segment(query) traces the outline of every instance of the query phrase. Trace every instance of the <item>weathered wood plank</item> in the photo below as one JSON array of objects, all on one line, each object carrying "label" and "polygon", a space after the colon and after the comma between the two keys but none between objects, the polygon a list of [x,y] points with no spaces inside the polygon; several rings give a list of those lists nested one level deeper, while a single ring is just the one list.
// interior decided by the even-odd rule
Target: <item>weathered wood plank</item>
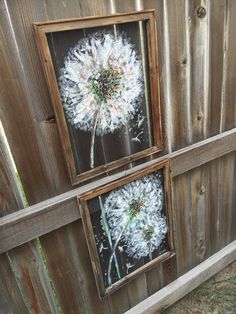
[{"label": "weathered wood plank", "polygon": [[62,194],[12,214],[10,214],[0,219],[0,253],[31,240],[35,238],[72,222],[80,218],[80,216],[75,199],[79,195],[93,189],[124,177],[149,166],[166,159],[170,159],[172,166],[172,177],[175,177],[192,169],[235,150],[236,148],[236,131],[234,129],[211,138],[160,158],[155,159],[127,170],[121,172]]},{"label": "weathered wood plank", "polygon": [[[191,106],[191,122],[192,144],[207,137],[207,130],[209,94],[209,18],[210,14],[209,1],[203,0],[190,0],[189,3],[189,10],[188,14],[189,22],[189,37],[190,45],[191,63],[190,67],[191,71],[190,84]],[[204,14],[199,14],[201,8],[205,10]]]},{"label": "weathered wood plank", "polygon": [[182,274],[191,269],[193,263],[192,258],[192,240],[191,242],[192,234],[192,227],[191,198],[191,194],[190,175],[186,174],[174,178],[173,183],[174,188],[173,195],[173,210],[175,217],[176,222],[174,227],[175,233],[175,241],[177,256],[177,264],[178,274]]},{"label": "weathered wood plank", "polygon": [[235,35],[234,31],[236,27],[236,22],[235,18],[234,13],[236,9],[236,3],[234,0],[230,0],[226,2],[226,6],[224,22],[224,34],[225,32],[224,41],[224,54],[223,73],[222,96],[221,98],[222,108],[221,127],[222,131],[227,130],[233,128],[236,124],[236,111],[235,106],[236,92],[234,87],[236,83],[236,61],[235,57],[236,49],[236,44],[234,39]]},{"label": "weathered wood plank", "polygon": [[233,152],[221,158],[220,173],[220,177],[221,179],[219,189],[219,210],[220,208],[219,217],[219,240],[220,248],[222,248],[230,242],[231,238],[231,230],[230,226],[231,226],[233,199],[233,187],[235,171],[234,164],[235,166],[235,153]]},{"label": "weathered wood plank", "polygon": [[[14,192],[18,190],[17,189],[15,178],[12,173],[12,164],[10,158],[9,152],[6,148],[5,138],[3,135],[3,129],[0,123],[0,216],[3,216],[9,213],[14,211],[18,206],[18,204],[22,204],[21,199],[19,194]],[[28,311],[23,298],[18,287],[17,282],[7,256],[7,254],[0,254],[0,296],[0,312],[5,313],[27,313]]]},{"label": "weathered wood plank", "polygon": [[[236,240],[236,230],[235,226],[236,216],[236,171],[234,171],[234,178],[232,190],[232,197],[233,195],[232,204],[231,221],[230,228],[231,226],[231,241]],[[235,153],[235,158],[234,169],[236,169],[236,155]]]},{"label": "weathered wood plank", "polygon": [[0,254],[0,266],[1,264],[0,273],[0,312],[3,313],[17,314],[28,313],[28,310],[24,302],[23,298],[17,285],[16,278],[15,280],[14,274],[10,266],[9,261],[6,254],[2,254],[1,256]]},{"label": "weathered wood plank", "polygon": [[213,136],[221,132],[221,105],[222,95],[223,73],[224,69],[223,68],[224,61],[225,51],[224,43],[226,35],[225,31],[224,22],[226,11],[226,0],[215,0],[209,2],[210,8],[209,6],[210,13],[209,11],[210,42],[209,65],[209,77],[210,81],[209,88],[210,100],[208,110],[209,111],[208,118],[207,136]]},{"label": "weathered wood plank", "polygon": [[190,144],[191,137],[190,118],[190,114],[189,109],[190,109],[189,86],[190,79],[189,72],[191,60],[188,51],[188,39],[187,34],[189,21],[186,13],[188,5],[188,1],[183,0],[174,2],[170,0],[171,1],[164,1],[163,7],[164,21],[164,33],[167,38],[164,38],[165,46],[165,57],[164,62],[168,63],[168,68],[166,70],[166,80],[169,86],[167,91],[163,91],[166,95],[165,97],[167,105],[171,108],[169,113],[168,121],[171,125],[171,150],[174,151]]},{"label": "weathered wood plank", "polygon": [[[8,256],[4,254],[0,255],[1,262],[0,273],[1,289],[5,290],[3,297],[0,302],[1,312],[6,313],[17,313],[21,310],[26,314],[29,310],[34,313],[57,313],[57,309],[52,294],[51,288],[44,265],[39,252],[33,243],[29,242],[23,246],[19,247],[13,251],[8,251]],[[23,202],[16,181],[16,175],[2,129],[0,129],[0,190],[1,196],[0,209],[3,214],[17,210],[23,206]],[[7,310],[6,306],[6,302],[9,302]],[[8,309],[13,308],[12,311]],[[6,277],[7,274],[10,278]],[[25,301],[27,305],[26,308]]]},{"label": "weathered wood plank", "polygon": [[147,314],[166,308],[190,292],[210,278],[215,274],[224,268],[231,263],[236,260],[236,240],[224,248],[182,276],[167,286],[156,293],[149,297],[144,301],[139,304],[128,311],[124,314]]},{"label": "weathered wood plank", "polygon": [[186,254],[192,254],[193,266],[197,265],[205,259],[206,251],[206,242],[205,244],[206,232],[208,227],[206,224],[206,213],[207,209],[206,202],[206,170],[204,166],[199,169],[195,169],[190,173],[191,177],[191,214],[192,218],[190,227],[192,231],[191,236],[192,246],[192,250]]},{"label": "weathered wood plank", "polygon": [[209,195],[210,203],[209,201],[210,215],[210,219],[209,217],[210,222],[208,226],[210,232],[210,236],[208,246],[207,244],[209,254],[211,255],[215,253],[219,250],[219,235],[220,237],[219,229],[220,221],[219,223],[220,215],[219,200],[220,190],[220,186],[219,188],[221,178],[220,173],[220,158],[219,158],[210,163],[208,167],[208,180],[207,191]]},{"label": "weathered wood plank", "polygon": [[[46,122],[53,114],[41,66],[33,36],[32,25],[32,21],[27,20],[29,15],[27,11],[33,11],[35,15],[34,21],[45,19],[44,7],[40,6],[36,11],[33,2],[25,4],[17,1],[1,1],[1,25],[0,32],[1,74],[0,82],[1,90],[1,105],[0,109],[2,122],[5,130],[8,135],[8,139],[25,191],[28,200],[32,204],[57,194],[59,193],[55,189],[55,181],[60,182],[60,192],[66,191],[70,187],[68,175],[65,166],[61,146],[58,141],[58,130],[55,134],[55,124]],[[41,128],[46,123],[48,127],[41,132]],[[35,191],[32,187],[37,184]],[[35,165],[31,168],[29,165]]]}]

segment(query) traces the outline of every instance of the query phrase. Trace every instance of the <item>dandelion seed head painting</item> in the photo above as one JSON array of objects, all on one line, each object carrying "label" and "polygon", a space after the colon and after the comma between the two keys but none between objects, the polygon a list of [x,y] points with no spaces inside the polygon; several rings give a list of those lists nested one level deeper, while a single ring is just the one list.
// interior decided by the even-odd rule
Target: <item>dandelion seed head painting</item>
[{"label": "dandelion seed head painting", "polygon": [[64,66],[60,71],[59,83],[60,91],[65,112],[69,123],[75,128],[91,133],[90,152],[90,167],[94,168],[94,148],[96,135],[100,136],[113,133],[128,123],[139,109],[143,94],[142,63],[133,46],[124,33],[114,35],[109,32],[96,32],[80,40],[69,52],[64,61]]},{"label": "dandelion seed head painting", "polygon": [[60,82],[60,89],[66,114],[70,123],[81,130],[90,131],[94,128],[94,122],[97,115],[96,134],[101,135],[108,133],[112,133],[126,123],[135,113],[139,105],[143,89],[142,86],[142,67],[141,62],[131,44],[124,34],[120,34],[115,37],[112,33],[93,33],[89,37],[81,39],[74,48],[72,48],[66,58],[64,67],[61,71]]},{"label": "dandelion seed head painting", "polygon": [[166,205],[164,187],[163,171],[162,169],[154,173],[148,174],[142,177],[89,201],[88,206],[91,213],[91,219],[96,246],[100,261],[105,287],[109,287],[118,281],[147,263],[153,260],[168,250],[167,238],[168,226],[166,214]]}]

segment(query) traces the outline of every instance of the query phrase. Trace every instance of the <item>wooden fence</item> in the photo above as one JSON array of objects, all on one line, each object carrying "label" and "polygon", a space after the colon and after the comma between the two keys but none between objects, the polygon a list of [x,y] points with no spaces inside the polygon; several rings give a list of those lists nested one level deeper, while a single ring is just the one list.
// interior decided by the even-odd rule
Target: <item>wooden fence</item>
[{"label": "wooden fence", "polygon": [[[236,229],[234,225],[236,218],[236,177],[235,172],[236,128],[236,41],[236,22],[235,18],[236,4],[235,0],[122,0],[111,1],[79,0],[45,0],[0,0],[0,70],[0,115],[21,181],[30,207],[24,209],[22,198],[17,188],[10,160],[2,138],[0,142],[0,254],[0,313],[123,313],[158,290],[211,256],[236,238]],[[140,276],[102,301],[99,300],[88,251],[76,200],[77,195],[91,188],[124,176],[157,161],[153,160],[87,185],[72,188],[67,171],[51,102],[35,42],[32,24],[41,21],[84,16],[105,15],[117,12],[127,12],[142,9],[156,9],[157,19],[161,96],[166,146],[165,154],[157,160],[170,159],[173,184],[173,203],[176,256]]]}]

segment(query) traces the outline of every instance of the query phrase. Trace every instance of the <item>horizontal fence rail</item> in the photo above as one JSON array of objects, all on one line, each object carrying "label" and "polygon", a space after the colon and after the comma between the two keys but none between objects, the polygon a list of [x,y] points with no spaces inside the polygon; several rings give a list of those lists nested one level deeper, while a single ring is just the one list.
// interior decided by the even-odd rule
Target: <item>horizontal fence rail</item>
[{"label": "horizontal fence rail", "polygon": [[80,218],[80,214],[76,202],[76,197],[92,189],[95,189],[118,179],[125,177],[147,167],[164,160],[170,160],[171,164],[171,176],[175,177],[210,161],[225,155],[236,150],[236,128],[222,133],[164,156],[147,162],[143,164],[110,176],[59,195],[37,204],[5,216],[0,219],[0,254],[45,234],[64,226]]}]

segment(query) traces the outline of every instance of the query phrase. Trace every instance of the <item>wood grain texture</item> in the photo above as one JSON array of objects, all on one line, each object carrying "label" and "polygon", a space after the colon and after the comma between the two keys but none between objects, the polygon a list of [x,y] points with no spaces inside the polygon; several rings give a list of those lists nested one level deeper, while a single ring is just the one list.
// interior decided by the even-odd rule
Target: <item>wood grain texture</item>
[{"label": "wood grain texture", "polygon": [[221,98],[222,108],[221,127],[222,131],[230,129],[234,127],[236,119],[235,101],[236,95],[234,85],[235,87],[236,79],[235,71],[236,67],[236,61],[235,57],[236,47],[235,41],[233,40],[234,36],[233,30],[235,29],[236,23],[233,12],[236,10],[236,4],[234,0],[230,0],[226,2],[224,24],[224,30],[225,34],[224,39],[224,52],[223,75],[222,93]]},{"label": "wood grain texture", "polygon": [[222,87],[224,79],[224,60],[226,55],[224,46],[226,37],[225,21],[226,11],[226,0],[216,0],[208,2],[210,6],[209,19],[210,37],[209,70],[209,81],[210,79],[209,88],[209,106],[208,108],[209,112],[207,124],[208,124],[207,131],[207,137],[212,136],[217,134],[221,132],[221,124],[222,102]]},{"label": "wood grain texture", "polygon": [[[1,313],[18,313],[20,310],[26,313],[30,311],[34,313],[57,313],[57,309],[52,294],[51,288],[44,265],[39,252],[33,242],[29,242],[23,246],[19,247],[13,251],[9,251],[7,256],[5,253],[0,256],[1,262],[0,274],[1,282],[1,290],[4,290],[3,298],[0,298]],[[1,206],[2,214],[6,214],[23,207],[22,197],[16,182],[16,175],[8,149],[2,129],[0,129],[0,180]],[[6,307],[8,303],[8,309]]]},{"label": "wood grain texture", "polygon": [[[174,151],[188,145],[190,142],[191,134],[189,108],[190,102],[188,85],[190,80],[189,73],[189,69],[191,61],[190,56],[188,53],[188,43],[186,33],[188,29],[189,25],[188,17],[186,15],[187,6],[188,1],[180,0],[182,1],[164,1],[163,5],[164,23],[163,27],[165,48],[165,56],[163,62],[169,64],[165,74],[166,76],[166,83],[168,86],[168,90],[164,92],[166,105],[170,107],[168,119],[170,124],[170,141],[171,151]],[[182,10],[178,10],[180,6]],[[178,28],[178,32],[174,31]]]},{"label": "wood grain texture", "polygon": [[192,240],[191,242],[192,234],[192,223],[191,200],[191,195],[190,174],[185,174],[175,178],[173,182],[174,189],[173,194],[173,207],[175,218],[176,223],[174,226],[175,241],[177,256],[177,264],[178,274],[182,274],[190,270],[193,264],[192,255]]},{"label": "wood grain texture", "polygon": [[[235,226],[236,216],[236,171],[234,171],[234,177],[232,189],[232,204],[231,217],[231,221],[230,225],[231,229],[230,236],[231,234],[231,241],[235,240],[236,238],[236,230]],[[235,153],[235,158],[234,169],[236,169],[236,155]]]},{"label": "wood grain texture", "polygon": [[0,311],[3,313],[9,313],[13,314],[15,313],[17,314],[28,313],[28,310],[24,302],[23,298],[17,285],[16,278],[15,280],[14,274],[10,266],[9,261],[6,254],[1,254],[0,257],[1,270],[0,271],[0,296],[1,294],[0,303]]},{"label": "wood grain texture", "polygon": [[222,248],[230,242],[231,238],[231,231],[232,207],[234,206],[233,201],[233,188],[235,169],[234,167],[235,163],[235,153],[231,153],[221,159],[220,174],[220,178],[224,177],[227,179],[221,179],[219,189],[219,205],[220,211],[219,216],[220,214],[219,221],[219,238],[220,248]]}]

